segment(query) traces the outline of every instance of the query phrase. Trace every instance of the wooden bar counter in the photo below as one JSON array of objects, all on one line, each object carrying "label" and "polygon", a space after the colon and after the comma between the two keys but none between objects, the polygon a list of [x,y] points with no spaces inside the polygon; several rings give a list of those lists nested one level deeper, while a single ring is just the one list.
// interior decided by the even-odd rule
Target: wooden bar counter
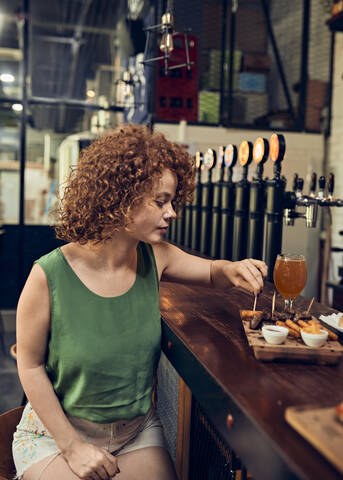
[{"label": "wooden bar counter", "polygon": [[[342,475],[313,447],[286,422],[284,416],[286,407],[310,405],[322,407],[331,407],[343,401],[343,360],[336,366],[276,362],[264,363],[255,359],[246,339],[239,313],[239,309],[252,309],[254,296],[234,287],[226,292],[210,289],[162,282],[160,288],[160,305],[163,322],[163,350],[171,363],[188,386],[210,420],[232,448],[255,479],[271,480],[294,479],[322,480],[341,479]],[[258,300],[257,309],[271,308],[273,286],[267,282]],[[333,310],[314,302],[311,312],[316,315],[331,313]],[[301,296],[295,300],[295,310],[305,310],[310,302]],[[277,296],[276,310],[282,311],[282,298]]]}]

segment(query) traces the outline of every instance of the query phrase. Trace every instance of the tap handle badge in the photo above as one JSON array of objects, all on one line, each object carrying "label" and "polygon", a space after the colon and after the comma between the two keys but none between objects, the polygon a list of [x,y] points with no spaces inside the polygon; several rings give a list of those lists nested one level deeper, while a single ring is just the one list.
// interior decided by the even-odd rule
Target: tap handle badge
[{"label": "tap handle badge", "polygon": [[260,137],[255,140],[253,148],[253,160],[258,164],[264,164],[266,161],[268,157],[269,153],[269,144],[267,139]]},{"label": "tap handle badge", "polygon": [[232,144],[228,144],[225,149],[224,157],[224,161],[225,167],[231,168],[236,164],[238,156],[238,151],[236,146]]},{"label": "tap handle badge", "polygon": [[213,169],[216,163],[216,151],[213,149],[209,148],[204,155],[203,162],[204,166],[210,170]]},{"label": "tap handle badge", "polygon": [[251,142],[247,141],[242,141],[239,147],[238,154],[238,159],[241,166],[246,167],[251,163],[253,156],[252,154],[253,150],[253,146]]},{"label": "tap handle badge", "polygon": [[203,154],[199,151],[197,151],[195,155],[195,166],[196,170],[200,170],[203,162]]},{"label": "tap handle badge", "polygon": [[284,136],[281,134],[276,134],[274,133],[271,137],[269,142],[270,156],[273,162],[282,162],[283,159],[285,154],[286,145]]}]

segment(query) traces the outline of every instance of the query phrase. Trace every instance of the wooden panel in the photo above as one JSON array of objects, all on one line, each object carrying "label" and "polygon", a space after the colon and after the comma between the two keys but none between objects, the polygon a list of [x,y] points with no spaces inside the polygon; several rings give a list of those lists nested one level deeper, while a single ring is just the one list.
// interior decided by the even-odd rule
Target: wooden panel
[{"label": "wooden panel", "polygon": [[249,321],[242,321],[249,345],[252,349],[256,359],[264,361],[271,361],[282,360],[292,362],[298,362],[333,365],[337,364],[341,359],[343,352],[343,347],[336,341],[329,341],[320,348],[314,348],[306,346],[301,339],[297,339],[288,336],[283,344],[279,345],[272,345],[267,343],[264,338],[260,329],[254,330],[249,327]]},{"label": "wooden panel", "polygon": [[334,408],[292,407],[286,408],[285,417],[288,423],[301,435],[307,440],[326,457],[329,461],[333,463],[338,470],[343,474],[343,424],[336,420]]},{"label": "wooden panel", "polygon": [[192,393],[180,376],[179,384],[178,409],[177,443],[176,446],[176,471],[179,480],[188,480],[189,460],[190,425],[191,417]]}]

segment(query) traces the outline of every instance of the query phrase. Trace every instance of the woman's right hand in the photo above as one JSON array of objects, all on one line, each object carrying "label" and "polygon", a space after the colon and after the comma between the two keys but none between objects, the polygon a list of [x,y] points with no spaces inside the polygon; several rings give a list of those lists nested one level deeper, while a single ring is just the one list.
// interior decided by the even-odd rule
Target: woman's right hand
[{"label": "woman's right hand", "polygon": [[117,458],[105,450],[88,443],[81,440],[74,440],[64,452],[63,450],[63,455],[70,468],[79,478],[87,480],[109,480],[120,472],[118,465]]}]

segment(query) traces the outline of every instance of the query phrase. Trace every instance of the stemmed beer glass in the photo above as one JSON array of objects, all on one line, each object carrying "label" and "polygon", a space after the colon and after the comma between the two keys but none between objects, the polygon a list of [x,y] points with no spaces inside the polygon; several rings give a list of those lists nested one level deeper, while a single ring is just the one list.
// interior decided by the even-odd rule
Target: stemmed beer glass
[{"label": "stemmed beer glass", "polygon": [[306,259],[303,255],[283,254],[279,254],[276,260],[273,273],[274,283],[277,290],[283,296],[285,304],[285,309],[293,310],[293,302],[297,295],[299,295],[305,286],[306,285],[307,275]]}]

